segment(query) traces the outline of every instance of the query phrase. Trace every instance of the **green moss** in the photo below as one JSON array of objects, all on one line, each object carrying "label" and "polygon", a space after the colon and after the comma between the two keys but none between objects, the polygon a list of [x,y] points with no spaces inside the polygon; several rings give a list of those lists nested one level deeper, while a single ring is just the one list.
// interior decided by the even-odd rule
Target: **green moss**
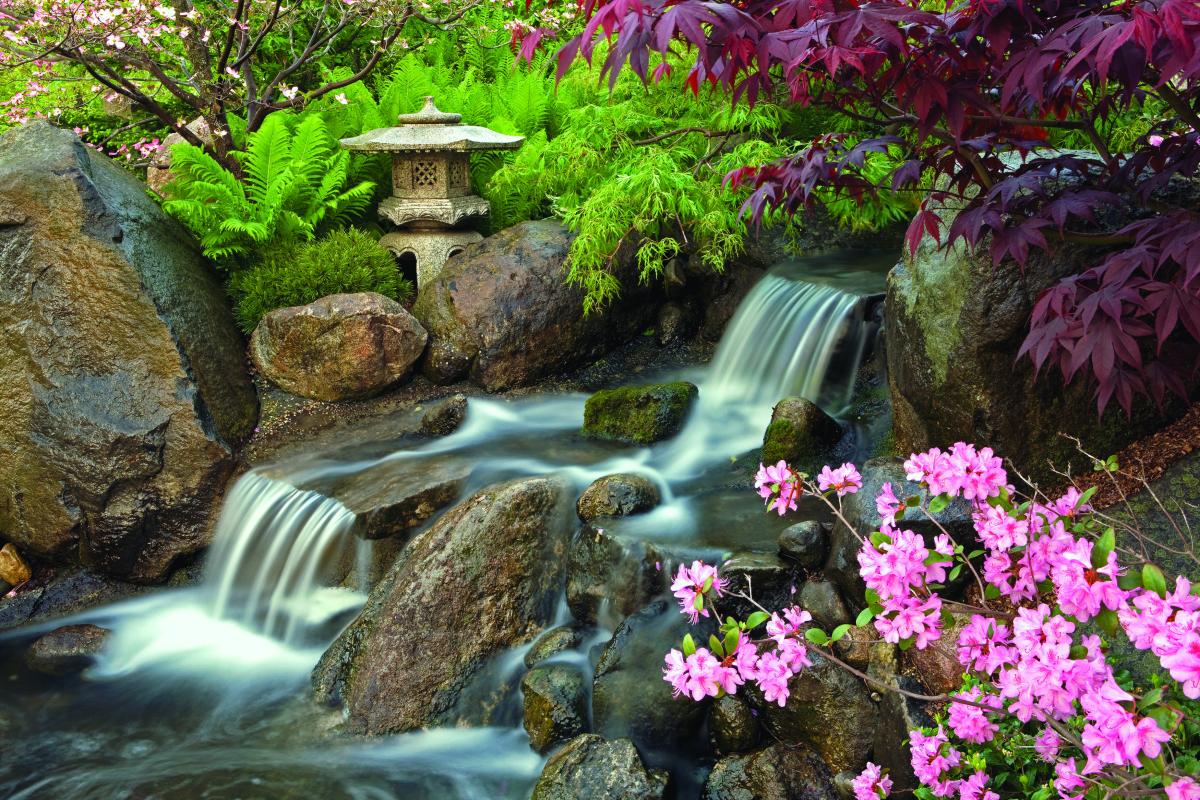
[{"label": "green moss", "polygon": [[876,444],[871,458],[888,458],[895,457],[900,455],[896,439],[894,428],[889,427],[885,434],[882,436]]},{"label": "green moss", "polygon": [[673,436],[680,430],[693,403],[698,395],[698,388],[690,382],[678,382],[603,390],[591,396],[585,406],[583,433],[589,437],[640,444],[650,444]]},{"label": "green moss", "polygon": [[235,300],[235,315],[244,332],[251,333],[264,315],[275,309],[308,304],[328,295],[342,293],[375,292],[402,302],[410,298],[413,291],[411,283],[400,274],[393,255],[367,233],[354,228],[335,232],[319,240],[294,247],[281,248],[259,263],[233,274],[228,287]]},{"label": "green moss", "polygon": [[782,460],[793,461],[796,450],[807,450],[811,448],[810,438],[806,431],[798,431],[796,427],[790,420],[780,419],[771,422],[766,429],[762,451],[762,462],[772,464]]}]

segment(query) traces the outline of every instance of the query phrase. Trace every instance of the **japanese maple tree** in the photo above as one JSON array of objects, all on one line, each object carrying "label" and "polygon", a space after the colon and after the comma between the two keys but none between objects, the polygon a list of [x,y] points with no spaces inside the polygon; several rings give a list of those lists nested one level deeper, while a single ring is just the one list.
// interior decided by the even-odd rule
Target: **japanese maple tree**
[{"label": "japanese maple tree", "polygon": [[[917,191],[922,201],[905,237],[911,249],[927,234],[944,246],[959,240],[988,249],[995,263],[1012,258],[1023,268],[1032,253],[1062,244],[1102,246],[1093,264],[1050,289],[1037,301],[1022,350],[1039,369],[1053,364],[1068,382],[1081,375],[1094,382],[1100,413],[1114,397],[1128,412],[1136,395],[1148,395],[1161,402],[1169,392],[1184,394],[1200,348],[1200,225],[1191,185],[1200,157],[1200,5],[1190,0],[964,0],[948,3],[895,0],[745,0],[730,3],[707,0],[580,0],[588,26],[559,51],[560,73],[578,58],[600,58],[610,78],[627,65],[645,80],[663,79],[669,71],[666,53],[683,45],[696,54],[685,83],[695,91],[703,80],[728,89],[734,102],[753,103],[766,96],[834,108],[862,126],[857,135],[828,134],[800,144],[794,154],[767,166],[734,171],[727,181],[751,190],[744,211],[756,221],[768,210],[799,211],[831,191],[863,201],[885,191]],[[1152,105],[1168,110],[1146,132],[1119,149],[1107,134],[1121,115]],[[862,168],[869,154],[887,151],[899,157],[888,181],[870,180]],[[1066,134],[1095,153],[1070,152],[1050,146]],[[525,52],[544,34],[532,31]]]}]

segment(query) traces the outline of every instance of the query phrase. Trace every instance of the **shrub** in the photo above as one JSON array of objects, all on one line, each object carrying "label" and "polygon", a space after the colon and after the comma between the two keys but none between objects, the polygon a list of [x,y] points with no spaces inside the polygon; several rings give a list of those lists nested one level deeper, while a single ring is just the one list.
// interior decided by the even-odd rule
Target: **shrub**
[{"label": "shrub", "polygon": [[251,332],[266,313],[279,308],[307,304],[330,294],[372,291],[403,302],[412,297],[413,285],[399,273],[393,255],[366,233],[355,228],[335,232],[317,241],[278,249],[254,266],[234,273],[228,285],[235,301],[235,314],[239,324],[247,333]]},{"label": "shrub", "polygon": [[[1172,583],[1148,557],[1149,551],[1180,553],[1196,561],[1187,526],[1175,528],[1180,541],[1157,541],[1136,525],[1113,519],[1088,505],[1096,490],[1071,488],[1057,499],[1036,491],[1020,496],[993,451],[959,442],[944,452],[939,449],[912,455],[904,464],[905,476],[925,490],[914,497],[900,498],[886,482],[874,498],[881,523],[876,532],[857,531],[842,512],[842,497],[862,490],[864,480],[852,464],[825,468],[813,480],[782,462],[759,468],[754,484],[770,508],[784,516],[804,493],[818,497],[861,544],[857,558],[868,604],[854,621],[827,631],[815,626],[810,612],[797,606],[753,611],[744,621],[728,617],[704,647],[689,634],[665,658],[664,679],[694,701],[736,693],[739,686],[755,683],[765,702],[787,705],[791,678],[822,658],[876,687],[915,700],[949,703],[936,728],[909,730],[909,748],[920,799],[1000,800],[1001,795],[1046,800],[1056,790],[1060,800],[1158,796],[1174,800],[1197,800],[1200,742],[1195,721],[1200,702],[1200,585],[1181,575]],[[960,691],[934,696],[913,692],[842,662],[830,647],[857,627],[872,625],[884,642],[921,651],[936,641],[956,615],[970,619],[958,630],[952,646],[965,675]],[[722,620],[717,604],[731,589],[716,567],[698,561],[680,566],[671,588],[693,625],[702,617]],[[930,540],[902,526],[922,516],[941,527],[937,517],[953,500],[970,505],[978,549],[969,553],[944,530]],[[1151,652],[1162,669],[1135,681],[1109,649],[1123,638],[1135,649]],[[886,798],[893,782],[873,763],[854,782],[856,800]],[[952,585],[963,574],[979,592],[961,592]],[[1112,474],[1118,467],[1113,458],[1096,466]],[[753,597],[739,590],[732,595],[753,602]]]}]

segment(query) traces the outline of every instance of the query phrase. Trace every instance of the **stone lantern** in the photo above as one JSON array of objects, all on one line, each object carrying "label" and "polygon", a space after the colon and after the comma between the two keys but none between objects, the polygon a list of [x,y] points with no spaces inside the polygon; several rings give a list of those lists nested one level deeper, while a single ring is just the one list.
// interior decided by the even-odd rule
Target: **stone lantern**
[{"label": "stone lantern", "polygon": [[379,216],[397,228],[381,238],[380,243],[398,256],[409,254],[415,258],[418,288],[437,277],[448,258],[482,237],[477,231],[459,226],[465,222],[486,216],[489,211],[489,202],[472,193],[470,182],[470,154],[477,151],[517,149],[524,137],[504,135],[486,128],[461,124],[461,114],[439,112],[432,97],[427,96],[419,113],[399,115],[400,126],[374,130],[356,137],[343,139],[340,144],[347,149],[366,152],[389,152],[393,156],[392,195],[380,203]]}]

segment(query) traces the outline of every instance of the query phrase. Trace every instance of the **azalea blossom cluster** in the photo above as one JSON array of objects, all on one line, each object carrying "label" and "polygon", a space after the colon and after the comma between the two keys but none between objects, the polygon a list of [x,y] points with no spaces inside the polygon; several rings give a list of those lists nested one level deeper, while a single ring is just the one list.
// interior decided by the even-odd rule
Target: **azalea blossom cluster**
[{"label": "azalea blossom cluster", "polygon": [[[883,484],[875,499],[880,529],[861,539],[858,561],[868,603],[856,624],[871,622],[884,640],[904,648],[927,649],[953,620],[959,629],[954,649],[965,674],[965,688],[953,695],[937,730],[909,733],[913,772],[934,797],[964,800],[999,800],[988,774],[954,745],[950,736],[967,745],[983,746],[1000,736],[1002,718],[1033,728],[1037,755],[1053,765],[1053,784],[1062,800],[1079,800],[1092,785],[1131,786],[1130,777],[1153,773],[1170,800],[1200,800],[1200,786],[1165,760],[1184,714],[1163,696],[1200,699],[1200,587],[1181,575],[1169,591],[1161,571],[1150,563],[1129,571],[1118,562],[1115,531],[1101,522],[1088,503],[1094,491],[1067,490],[1061,497],[1018,500],[1001,461],[991,450],[960,442],[944,451],[937,448],[910,456],[903,464],[906,479],[920,488],[912,497],[900,497],[891,483]],[[804,492],[822,497],[843,523],[841,499],[860,490],[864,482],[852,464],[824,468],[814,482],[781,462],[759,468],[754,485],[770,509],[784,515]],[[1123,632],[1135,648],[1152,652],[1174,683],[1142,692],[1118,678],[1108,658],[1106,640],[1083,627],[1093,621],[1109,637]],[[939,514],[953,502],[969,515],[980,549],[968,554],[939,523]],[[891,781],[871,763],[853,784],[857,800],[885,797]],[[983,606],[947,598],[945,587],[966,569],[975,576]],[[808,629],[802,636],[817,646],[834,642],[845,632]],[[941,532],[924,536],[905,526],[919,512]],[[1012,612],[996,612],[987,602],[1002,598]],[[772,699],[786,703],[785,689],[773,691]],[[800,619],[804,611],[791,607],[789,619]]]},{"label": "azalea blossom cluster", "polygon": [[[726,694],[736,694],[738,687],[750,682],[756,684],[766,700],[784,706],[789,696],[789,683],[792,676],[811,664],[805,644],[801,640],[803,628],[812,618],[808,611],[793,606],[769,615],[761,612],[740,625],[723,630],[724,639],[710,638],[710,647],[696,647],[690,636],[685,638],[682,649],[671,649],[665,657],[664,679],[672,685],[675,696],[685,695],[697,701]],[[702,617],[710,617],[711,596],[721,597],[728,585],[713,566],[695,560],[691,566],[680,565],[671,587],[683,613],[695,624]],[[758,640],[752,639],[752,631],[765,623],[766,636]]]}]

